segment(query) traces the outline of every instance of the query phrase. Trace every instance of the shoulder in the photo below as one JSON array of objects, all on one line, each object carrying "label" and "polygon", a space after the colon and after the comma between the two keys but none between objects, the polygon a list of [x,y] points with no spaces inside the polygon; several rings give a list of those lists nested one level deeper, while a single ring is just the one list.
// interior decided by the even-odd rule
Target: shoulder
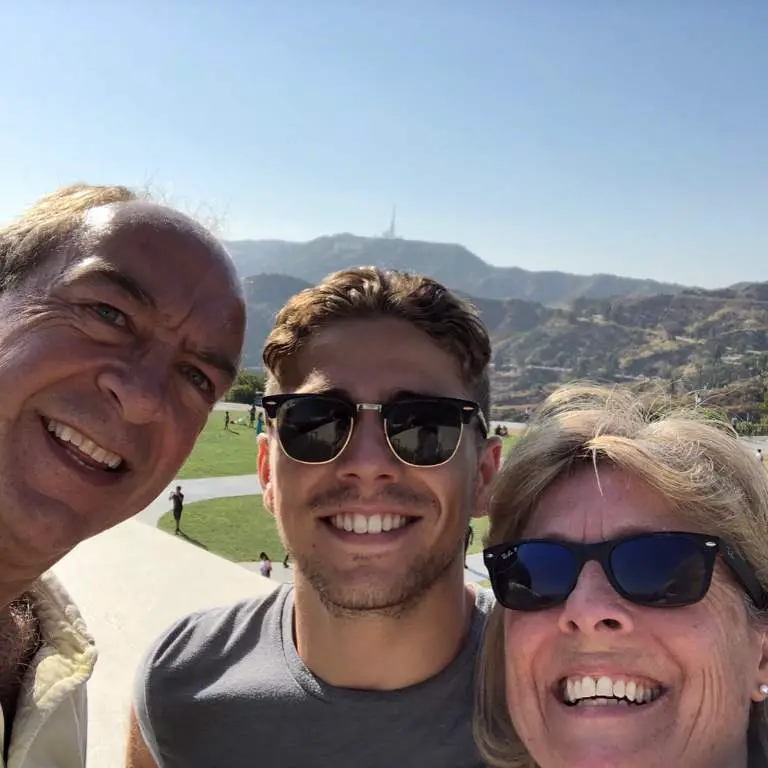
[{"label": "shoulder", "polygon": [[159,686],[164,688],[177,682],[182,684],[191,674],[198,680],[209,675],[214,676],[244,650],[253,651],[266,636],[280,636],[282,609],[290,590],[290,586],[282,586],[265,597],[245,600],[232,605],[198,612],[185,617],[175,623],[159,637],[146,653],[140,666],[137,683],[146,687],[148,693]]}]

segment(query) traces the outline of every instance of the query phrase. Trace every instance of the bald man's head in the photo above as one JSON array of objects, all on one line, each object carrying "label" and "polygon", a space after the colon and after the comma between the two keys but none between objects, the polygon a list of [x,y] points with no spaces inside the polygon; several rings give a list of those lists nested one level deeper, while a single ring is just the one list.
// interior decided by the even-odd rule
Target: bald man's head
[{"label": "bald man's head", "polygon": [[26,548],[25,559],[45,564],[83,539],[139,512],[173,480],[195,443],[213,405],[229,391],[238,370],[245,329],[245,309],[239,280],[224,248],[205,228],[178,211],[144,200],[121,188],[77,188],[50,196],[0,235],[0,393],[0,533],[0,561],[12,555],[3,551],[4,541]]},{"label": "bald man's head", "polygon": [[186,233],[201,243],[207,243],[212,255],[218,253],[223,263],[235,277],[234,266],[220,243],[203,225],[183,213],[140,196],[126,186],[114,186],[78,184],[65,187],[42,198],[9,225],[0,230],[0,292],[24,279],[28,274],[66,246],[81,247],[81,237],[89,237],[105,228],[118,229],[140,225],[150,228],[173,230],[179,234]]}]

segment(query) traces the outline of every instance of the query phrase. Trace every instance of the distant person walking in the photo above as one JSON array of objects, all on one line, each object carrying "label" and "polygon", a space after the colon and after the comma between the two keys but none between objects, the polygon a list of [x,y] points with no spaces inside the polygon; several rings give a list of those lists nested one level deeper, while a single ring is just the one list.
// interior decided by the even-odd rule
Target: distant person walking
[{"label": "distant person walking", "polygon": [[249,427],[254,428],[256,416],[256,407],[254,403],[250,408],[249,413]]},{"label": "distant person walking", "polygon": [[225,430],[229,430],[230,424],[230,415],[229,411],[225,411],[224,424],[224,428]]},{"label": "distant person walking", "polygon": [[177,486],[174,492],[173,491],[169,498],[173,503],[173,515],[175,522],[175,534],[177,535],[181,532],[180,525],[183,509],[184,495],[181,486]]},{"label": "distant person walking", "polygon": [[468,568],[467,561],[466,562],[468,548],[470,547],[474,540],[474,531],[470,523],[465,534],[464,549],[464,566],[466,570]]},{"label": "distant person walking", "polygon": [[256,424],[256,431],[257,435],[258,435],[265,431],[264,428],[264,414],[260,410]]},{"label": "distant person walking", "polygon": [[266,578],[270,578],[272,570],[272,563],[269,557],[265,552],[261,552],[259,557],[260,561],[259,570],[260,574]]},{"label": "distant person walking", "polygon": [[756,452],[756,457],[758,461],[762,464],[763,462],[763,456],[762,449],[757,447]]}]

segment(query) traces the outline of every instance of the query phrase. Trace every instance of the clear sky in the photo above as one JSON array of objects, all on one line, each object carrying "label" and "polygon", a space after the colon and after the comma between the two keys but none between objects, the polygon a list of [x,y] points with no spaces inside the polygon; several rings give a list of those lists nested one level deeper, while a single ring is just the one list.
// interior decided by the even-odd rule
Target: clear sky
[{"label": "clear sky", "polygon": [[306,239],[344,231],[370,236],[386,229],[394,202],[398,207],[398,228],[404,237],[462,243],[490,263],[585,273],[605,271],[715,287],[743,280],[768,280],[768,4],[762,0],[353,0],[1,0],[0,11],[0,222],[9,219],[40,194],[74,180],[154,185],[180,206],[223,219],[225,237]]}]

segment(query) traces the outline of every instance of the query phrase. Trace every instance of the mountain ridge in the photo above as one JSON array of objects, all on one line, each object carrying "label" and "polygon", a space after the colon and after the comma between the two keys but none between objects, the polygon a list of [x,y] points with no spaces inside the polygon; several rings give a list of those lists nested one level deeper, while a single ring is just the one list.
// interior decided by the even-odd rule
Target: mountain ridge
[{"label": "mountain ridge", "polygon": [[[642,385],[654,381],[666,381],[671,391],[682,393],[705,387],[718,392],[724,404],[739,412],[749,412],[756,392],[762,392],[762,379],[768,366],[768,281],[709,291],[692,289],[673,294],[596,299],[580,298],[564,309],[522,299],[491,299],[456,291],[475,305],[488,329],[493,345],[492,391],[496,412],[517,418],[559,384],[570,380],[587,378]],[[275,315],[290,297],[312,283],[280,274],[253,275],[243,281],[248,305],[248,323],[243,365],[260,369],[263,343],[273,325]]]},{"label": "mountain ridge", "polygon": [[413,271],[429,275],[455,290],[463,291],[473,296],[497,299],[516,298],[564,308],[579,298],[597,299],[623,295],[638,296],[666,293],[676,294],[691,287],[648,279],[624,277],[605,273],[588,275],[554,271],[533,271],[514,266],[491,265],[462,245],[393,238],[370,238],[345,233],[337,235],[322,236],[303,243],[278,240],[233,240],[226,243],[241,277],[245,278],[258,274],[283,274],[315,284],[335,270],[366,264]]}]

